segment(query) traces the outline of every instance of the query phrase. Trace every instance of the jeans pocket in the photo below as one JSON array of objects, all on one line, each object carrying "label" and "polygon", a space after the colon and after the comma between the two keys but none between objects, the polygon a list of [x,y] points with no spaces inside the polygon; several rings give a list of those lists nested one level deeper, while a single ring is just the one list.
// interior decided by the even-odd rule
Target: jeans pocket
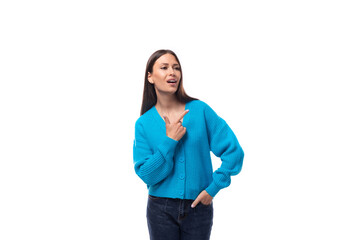
[{"label": "jeans pocket", "polygon": [[199,205],[204,208],[211,208],[213,204],[213,203],[212,201],[209,205],[208,203],[207,205],[200,202],[199,201]]}]

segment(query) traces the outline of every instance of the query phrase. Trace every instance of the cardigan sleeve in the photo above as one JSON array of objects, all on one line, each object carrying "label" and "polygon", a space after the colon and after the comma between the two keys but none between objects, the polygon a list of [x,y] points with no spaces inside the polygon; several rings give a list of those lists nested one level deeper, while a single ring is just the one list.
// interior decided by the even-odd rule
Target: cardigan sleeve
[{"label": "cardigan sleeve", "polygon": [[243,150],[238,141],[234,133],[225,120],[218,116],[214,110],[210,106],[205,103],[205,107],[204,111],[210,149],[214,154],[216,156],[220,158],[222,162],[221,166],[213,173],[213,182],[205,189],[213,198],[221,189],[229,186],[231,182],[231,176],[236,175],[241,171],[243,162],[244,154]]},{"label": "cardigan sleeve", "polygon": [[174,165],[173,156],[174,158],[175,149],[178,142],[175,140],[166,136],[162,143],[158,145],[156,149],[152,150],[148,143],[148,139],[146,139],[145,134],[143,127],[141,123],[137,121],[135,125],[135,137],[133,145],[133,159],[135,171],[138,176],[148,185],[154,185],[158,183],[167,177],[171,171]]}]

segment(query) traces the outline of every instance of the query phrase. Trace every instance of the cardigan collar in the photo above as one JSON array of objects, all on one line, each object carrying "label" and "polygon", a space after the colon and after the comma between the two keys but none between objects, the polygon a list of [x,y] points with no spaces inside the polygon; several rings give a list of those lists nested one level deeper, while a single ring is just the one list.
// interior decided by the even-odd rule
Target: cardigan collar
[{"label": "cardigan collar", "polygon": [[[151,109],[152,112],[154,117],[155,121],[159,123],[161,127],[165,128],[166,130],[165,122],[161,116],[160,115],[155,106],[155,104]],[[183,117],[183,120],[182,125],[185,126],[184,124],[186,124],[188,116],[190,112],[190,111]],[[189,107],[189,103],[192,101],[185,103],[185,110],[189,109],[190,110]]]}]

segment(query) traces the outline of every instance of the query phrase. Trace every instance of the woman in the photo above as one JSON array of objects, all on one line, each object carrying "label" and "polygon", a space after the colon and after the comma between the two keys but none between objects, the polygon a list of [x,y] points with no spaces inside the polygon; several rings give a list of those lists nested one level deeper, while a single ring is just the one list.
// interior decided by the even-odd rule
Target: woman
[{"label": "woman", "polygon": [[[135,124],[135,136],[133,148],[133,153],[135,172],[147,185],[149,193],[147,207],[147,219],[150,239],[158,240],[162,239],[171,240],[209,239],[213,222],[213,199],[219,190],[230,185],[230,176],[238,174],[242,167],[244,153],[235,135],[225,121],[216,114],[209,105],[202,101],[188,96],[184,91],[181,66],[179,60],[174,52],[170,50],[158,50],[151,55],[147,63],[145,75],[143,98],[140,116]],[[223,160],[220,167],[213,173],[210,151]]]}]

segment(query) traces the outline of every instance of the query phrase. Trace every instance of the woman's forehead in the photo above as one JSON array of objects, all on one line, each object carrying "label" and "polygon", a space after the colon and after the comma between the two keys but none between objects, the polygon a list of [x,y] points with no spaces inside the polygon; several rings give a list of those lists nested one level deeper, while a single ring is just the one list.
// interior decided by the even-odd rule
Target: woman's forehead
[{"label": "woman's forehead", "polygon": [[167,64],[175,65],[175,64],[179,65],[179,64],[176,59],[172,54],[165,54],[163,55],[157,59],[156,63],[160,64],[169,65]]}]

